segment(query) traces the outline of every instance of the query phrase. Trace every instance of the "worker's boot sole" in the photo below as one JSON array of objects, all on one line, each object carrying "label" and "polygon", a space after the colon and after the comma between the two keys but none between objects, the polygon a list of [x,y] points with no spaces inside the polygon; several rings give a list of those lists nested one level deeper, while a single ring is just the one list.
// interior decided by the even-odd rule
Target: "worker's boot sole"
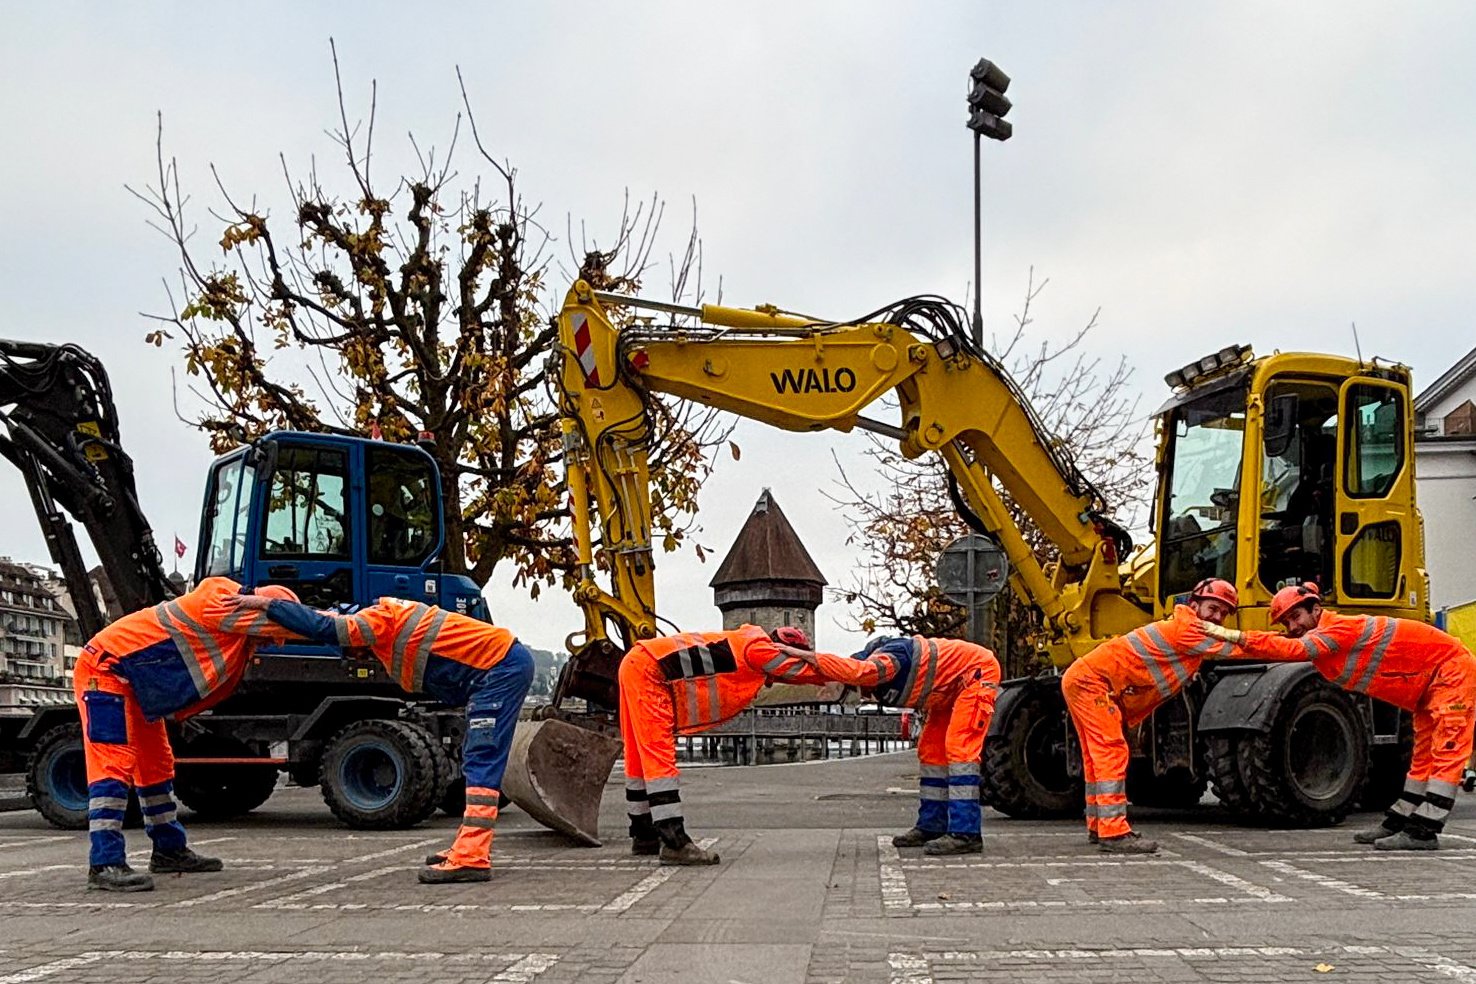
[{"label": "worker's boot sole", "polygon": [[923,852],[926,856],[951,856],[977,854],[983,854],[982,837],[961,837],[950,834],[927,843]]},{"label": "worker's boot sole", "polygon": [[715,865],[721,861],[718,853],[707,851],[694,843],[690,842],[679,848],[674,848],[664,845],[660,849],[659,856],[660,864],[667,866],[692,866]]},{"label": "worker's boot sole", "polygon": [[449,856],[445,853],[431,854],[426,856],[424,862],[425,866],[432,867],[446,863]]},{"label": "worker's boot sole", "polygon": [[891,842],[894,847],[905,848],[922,847],[945,836],[946,832],[937,832],[925,831],[915,827],[904,833],[893,837]]},{"label": "worker's boot sole", "polygon": [[1369,828],[1356,832],[1353,837],[1354,842],[1360,844],[1373,844],[1382,839],[1393,835],[1399,832],[1381,824],[1375,827]]},{"label": "worker's boot sole", "polygon": [[487,882],[491,880],[491,868],[479,868],[461,867],[455,868],[425,867],[418,874],[418,879],[421,884],[447,884]]},{"label": "worker's boot sole", "polygon": [[1374,850],[1387,851],[1403,850],[1410,851],[1432,851],[1439,850],[1439,837],[1423,838],[1412,837],[1407,831],[1402,831],[1388,837],[1384,837],[1374,842]]}]

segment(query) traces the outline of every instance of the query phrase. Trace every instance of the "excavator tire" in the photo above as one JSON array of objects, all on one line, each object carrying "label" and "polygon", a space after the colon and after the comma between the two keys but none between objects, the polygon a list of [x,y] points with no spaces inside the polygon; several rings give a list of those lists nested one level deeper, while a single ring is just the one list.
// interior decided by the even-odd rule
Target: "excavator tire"
[{"label": "excavator tire", "polygon": [[320,784],[326,805],[342,822],[355,829],[404,829],[428,819],[435,811],[439,796],[437,751],[433,734],[412,722],[393,720],[363,720],[344,727],[331,738],[322,761]]},{"label": "excavator tire", "polygon": [[1130,802],[1139,806],[1169,809],[1191,809],[1199,804],[1208,786],[1208,779],[1203,776],[1194,777],[1187,769],[1173,769],[1163,775],[1152,775],[1150,763],[1144,762],[1130,766],[1127,777],[1127,793]]},{"label": "excavator tire", "polygon": [[1368,811],[1384,811],[1399,797],[1408,773],[1413,751],[1413,720],[1410,714],[1401,712],[1397,744],[1376,745],[1370,748],[1367,779],[1359,802],[1360,809]]},{"label": "excavator tire", "polygon": [[1215,734],[1207,738],[1207,763],[1214,794],[1225,809],[1238,816],[1246,816],[1252,812],[1250,794],[1240,770],[1240,746],[1243,738],[1237,734]]},{"label": "excavator tire", "polygon": [[515,732],[502,792],[533,819],[587,846],[601,846],[598,827],[600,802],[622,745],[618,739],[553,718],[542,721],[520,721]]},{"label": "excavator tire", "polygon": [[1340,689],[1317,677],[1305,677],[1295,684],[1278,709],[1268,732],[1247,733],[1240,746],[1240,764],[1254,817],[1292,827],[1316,827],[1337,824],[1355,808],[1364,785],[1368,747],[1365,727],[1352,700]]},{"label": "excavator tire", "polygon": [[[83,830],[88,828],[88,788],[80,722],[73,722],[54,727],[44,732],[33,747],[26,776],[26,792],[36,810],[54,827],[67,830]],[[130,791],[128,806],[125,813],[125,827],[136,828],[143,822],[136,794]]]},{"label": "excavator tire", "polygon": [[1085,805],[1081,776],[1070,774],[1065,737],[1071,726],[1059,687],[1027,684],[1031,688],[1003,708],[1007,717],[985,743],[980,800],[1010,817],[1021,819],[1056,819],[1081,817]]},{"label": "excavator tire", "polygon": [[[279,772],[275,765],[194,765],[182,763],[177,766],[175,789],[177,799],[196,815],[208,819],[228,819],[248,813],[264,804],[275,790]],[[206,736],[187,743],[180,751],[181,757],[250,757],[254,751],[244,743],[227,738]]]}]

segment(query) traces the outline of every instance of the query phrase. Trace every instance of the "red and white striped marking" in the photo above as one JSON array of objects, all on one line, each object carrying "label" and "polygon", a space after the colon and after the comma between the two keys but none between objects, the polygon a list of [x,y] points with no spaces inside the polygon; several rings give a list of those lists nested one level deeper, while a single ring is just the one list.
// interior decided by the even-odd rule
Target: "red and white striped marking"
[{"label": "red and white striped marking", "polygon": [[587,316],[583,314],[574,314],[572,322],[576,356],[584,373],[586,384],[593,387],[600,386],[599,376]]}]

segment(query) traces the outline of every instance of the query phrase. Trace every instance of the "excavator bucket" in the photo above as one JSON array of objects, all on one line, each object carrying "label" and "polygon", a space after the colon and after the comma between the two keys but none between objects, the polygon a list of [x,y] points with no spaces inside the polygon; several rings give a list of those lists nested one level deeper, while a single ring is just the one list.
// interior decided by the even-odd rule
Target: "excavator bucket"
[{"label": "excavator bucket", "polygon": [[588,846],[602,846],[598,834],[599,811],[603,792],[614,764],[622,749],[618,739],[556,719],[518,722],[501,790],[511,801],[537,821]]}]

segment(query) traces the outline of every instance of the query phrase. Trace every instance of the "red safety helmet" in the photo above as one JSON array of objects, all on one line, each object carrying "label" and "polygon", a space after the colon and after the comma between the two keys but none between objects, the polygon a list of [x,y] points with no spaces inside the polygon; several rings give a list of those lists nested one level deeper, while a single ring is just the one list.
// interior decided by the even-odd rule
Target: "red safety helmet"
[{"label": "red safety helmet", "polygon": [[300,603],[299,597],[290,589],[282,585],[269,584],[260,586],[254,589],[253,594],[275,600],[282,600]]},{"label": "red safety helmet", "polygon": [[1317,585],[1310,581],[1303,584],[1284,587],[1275,594],[1270,604],[1269,615],[1272,623],[1283,623],[1288,615],[1296,608],[1304,604],[1321,603],[1322,599]]},{"label": "red safety helmet", "polygon": [[1190,600],[1203,598],[1218,600],[1234,609],[1239,607],[1237,589],[1228,581],[1216,578],[1206,578],[1195,585],[1190,594]]},{"label": "red safety helmet", "polygon": [[781,626],[771,631],[770,636],[772,640],[783,645],[808,651],[813,651],[813,644],[804,629],[792,626]]}]

